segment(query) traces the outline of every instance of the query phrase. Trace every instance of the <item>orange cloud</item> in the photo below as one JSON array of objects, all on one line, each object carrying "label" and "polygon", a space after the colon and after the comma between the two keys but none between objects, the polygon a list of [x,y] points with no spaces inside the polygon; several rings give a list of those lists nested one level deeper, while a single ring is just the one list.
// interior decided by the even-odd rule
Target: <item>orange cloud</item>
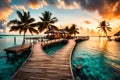
[{"label": "orange cloud", "polygon": [[87,20],[85,20],[84,23],[89,24],[91,24],[91,22]]},{"label": "orange cloud", "polygon": [[12,0],[8,0],[8,2],[12,2]]},{"label": "orange cloud", "polygon": [[5,8],[1,9],[0,7],[0,20],[5,20],[6,21],[8,17],[13,11],[11,8]]},{"label": "orange cloud", "polygon": [[79,8],[79,4],[76,2],[75,1],[67,4],[66,5],[65,0],[58,0],[57,5],[56,4],[57,8],[70,9],[78,9]]},{"label": "orange cloud", "polygon": [[6,21],[8,17],[13,11],[10,5],[9,6],[9,1],[7,0],[1,0],[0,3],[1,1],[0,6],[0,20],[5,21]]},{"label": "orange cloud", "polygon": [[44,1],[46,0],[38,1],[40,0],[28,0],[28,3],[27,3],[29,7],[29,8],[33,9],[37,9],[41,8],[46,5],[48,4]]}]

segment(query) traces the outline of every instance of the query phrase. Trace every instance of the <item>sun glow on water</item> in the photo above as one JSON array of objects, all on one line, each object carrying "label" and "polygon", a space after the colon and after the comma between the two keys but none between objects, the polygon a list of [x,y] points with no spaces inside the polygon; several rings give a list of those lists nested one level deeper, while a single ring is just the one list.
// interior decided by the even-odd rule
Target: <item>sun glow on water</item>
[{"label": "sun glow on water", "polygon": [[[119,42],[111,41],[107,41],[106,38],[99,39],[99,37],[93,38],[95,37],[91,37],[91,39],[87,41],[85,41],[78,43],[73,53],[72,58],[72,66],[74,74],[75,77],[78,78],[78,76],[83,80],[108,80],[112,79],[119,80],[120,78],[120,62],[119,58],[120,46],[117,44],[120,44]],[[83,67],[80,72],[82,73],[79,75],[77,75],[75,69],[73,65],[75,64],[78,65],[82,64]]]}]

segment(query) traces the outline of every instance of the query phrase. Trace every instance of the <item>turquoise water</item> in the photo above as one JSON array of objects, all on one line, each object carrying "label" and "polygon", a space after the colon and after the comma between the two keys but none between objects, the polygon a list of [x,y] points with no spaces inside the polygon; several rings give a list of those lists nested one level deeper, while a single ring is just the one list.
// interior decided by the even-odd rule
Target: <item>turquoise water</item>
[{"label": "turquoise water", "polygon": [[[19,67],[25,60],[27,58],[30,52],[30,50],[27,51],[22,53],[19,55],[18,56],[18,60],[16,60],[18,61],[14,60],[13,55],[9,55],[11,56],[10,60],[11,58],[11,61],[8,61],[6,57],[5,51],[3,49],[17,45],[18,45],[22,44],[22,40],[23,36],[0,36],[0,80],[11,80],[12,75],[14,74]],[[16,37],[16,43],[14,43],[14,37]],[[28,54],[26,54],[27,52]]]},{"label": "turquoise water", "polygon": [[[76,45],[76,46],[72,56],[72,67],[74,75],[76,79],[77,80],[120,80],[120,42],[111,41],[107,41],[106,38],[102,38],[100,39],[97,37],[93,37],[91,38],[89,39],[91,40],[80,42]],[[79,65],[81,64],[82,66],[81,70],[79,70],[79,74],[77,73],[76,72],[76,68],[75,70],[74,64]]]},{"label": "turquoise water", "polygon": [[56,51],[60,49],[66,45],[65,43],[61,43],[59,44],[53,45],[43,48],[46,54],[50,56],[56,53]]},{"label": "turquoise water", "polygon": [[[30,52],[30,50],[27,51],[22,53],[18,56],[18,60],[17,61],[13,59],[13,58],[12,54],[10,60],[11,58],[11,61],[7,61],[6,55],[5,52],[1,52],[0,55],[0,80],[11,80],[12,75],[14,74],[19,67],[25,60],[27,58]],[[28,54],[26,54],[27,52]]]}]

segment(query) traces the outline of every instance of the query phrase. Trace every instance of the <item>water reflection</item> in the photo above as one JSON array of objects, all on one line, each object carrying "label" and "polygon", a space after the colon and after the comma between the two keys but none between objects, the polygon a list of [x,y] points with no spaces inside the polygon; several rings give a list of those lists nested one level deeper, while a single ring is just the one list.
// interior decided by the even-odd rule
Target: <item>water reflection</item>
[{"label": "water reflection", "polygon": [[77,45],[73,53],[72,60],[72,65],[74,74],[75,77],[78,78],[75,73],[75,67],[73,65],[75,64],[77,65],[82,64],[83,66],[82,70],[81,71],[82,75],[78,77],[81,77],[81,80],[120,80],[120,42],[110,41],[106,41],[108,40],[104,37],[105,38],[100,38],[100,39],[97,37],[93,37],[91,38],[89,39],[91,40],[81,42],[77,44]]},{"label": "water reflection", "polygon": [[104,50],[108,47],[107,46],[108,40],[105,38],[100,38],[98,42],[98,47]]}]

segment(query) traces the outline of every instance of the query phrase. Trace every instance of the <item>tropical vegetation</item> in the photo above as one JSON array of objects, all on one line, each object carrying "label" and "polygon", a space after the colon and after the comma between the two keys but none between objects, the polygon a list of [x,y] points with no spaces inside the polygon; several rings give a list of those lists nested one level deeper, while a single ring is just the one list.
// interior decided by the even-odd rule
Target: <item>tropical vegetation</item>
[{"label": "tropical vegetation", "polygon": [[68,31],[70,35],[74,35],[73,34],[75,35],[80,33],[78,31],[79,29],[77,27],[77,25],[73,24],[72,25],[70,28],[67,26],[63,29],[67,31]]},{"label": "tropical vegetation", "polygon": [[[25,44],[25,35],[28,31],[29,32],[33,35],[33,33],[39,34],[40,31],[40,33],[45,30],[49,30],[53,29],[58,30],[58,28],[53,24],[55,23],[59,20],[55,17],[52,17],[52,13],[48,11],[43,12],[41,17],[39,17],[41,21],[35,23],[35,19],[30,16],[30,12],[24,12],[26,11],[20,12],[21,11],[16,11],[18,18],[19,19],[16,19],[12,20],[7,23],[7,26],[10,27],[10,32],[13,31],[19,31],[19,34],[23,33],[23,40],[22,45]],[[72,24],[72,25],[69,29],[68,25],[64,30],[68,31],[70,36],[74,34],[75,35],[79,33],[78,30],[79,30],[75,24]]]}]

